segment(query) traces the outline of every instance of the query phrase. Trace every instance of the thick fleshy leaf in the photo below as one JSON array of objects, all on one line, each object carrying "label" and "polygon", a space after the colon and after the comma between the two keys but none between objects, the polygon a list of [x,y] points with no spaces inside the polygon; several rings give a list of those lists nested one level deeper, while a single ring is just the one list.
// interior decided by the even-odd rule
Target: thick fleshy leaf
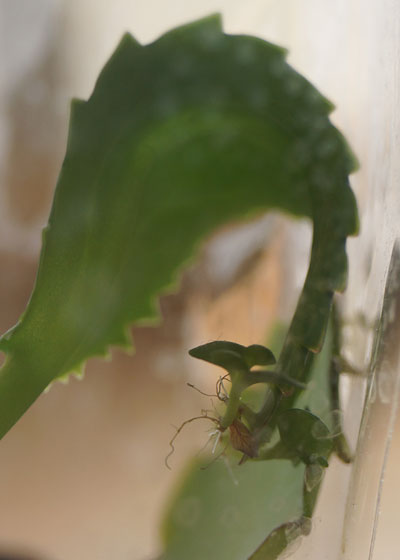
[{"label": "thick fleshy leaf", "polygon": [[288,450],[299,457],[304,463],[308,465],[317,463],[323,466],[328,466],[327,460],[332,450],[333,444],[331,435],[327,426],[315,415],[305,410],[297,409],[290,409],[283,412],[277,419],[277,423],[282,442],[284,443]]},{"label": "thick fleshy leaf", "polygon": [[224,368],[228,371],[239,369],[245,371],[256,365],[273,365],[276,361],[272,352],[264,346],[256,344],[247,347],[239,344],[227,341],[214,341],[209,343],[199,346],[190,350],[189,353],[191,356],[205,361]]},{"label": "thick fleshy leaf", "polygon": [[244,353],[246,362],[248,367],[273,365],[276,361],[276,360],[272,352],[266,347],[262,345],[256,344],[245,347]]},{"label": "thick fleshy leaf", "polygon": [[106,354],[110,345],[128,345],[127,328],[131,323],[157,317],[156,294],[176,284],[178,272],[205,235],[226,221],[252,217],[270,208],[314,218],[313,258],[301,307],[297,311],[291,336],[304,347],[318,349],[322,343],[333,290],[343,288],[346,275],[345,239],[357,228],[356,206],[347,178],[355,163],[341,135],[328,120],[331,105],[285,62],[283,49],[252,37],[223,35],[218,17],[212,17],[172,31],[150,45],[142,46],[127,34],[101,73],[90,100],[73,102],[67,151],[59,178],[49,222],[45,230],[36,285],[27,309],[18,324],[1,339],[0,347],[8,356],[0,374],[0,437],[5,433],[52,380],[81,366],[89,356]]},{"label": "thick fleshy leaf", "polygon": [[[221,461],[201,471],[199,462],[193,463],[169,509],[163,530],[166,547],[160,560],[203,560],[207,558],[218,560],[246,560],[264,540],[268,533],[288,520],[302,517],[302,487],[305,467],[301,464],[295,467],[289,461],[249,462],[237,466],[238,457],[228,465]],[[277,558],[278,554],[269,558]]]}]

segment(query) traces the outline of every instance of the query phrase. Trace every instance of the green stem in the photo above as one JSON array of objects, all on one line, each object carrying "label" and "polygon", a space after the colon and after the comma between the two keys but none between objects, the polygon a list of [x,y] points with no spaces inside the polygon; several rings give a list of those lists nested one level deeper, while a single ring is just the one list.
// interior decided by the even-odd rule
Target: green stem
[{"label": "green stem", "polygon": [[330,404],[332,415],[332,430],[335,435],[333,440],[336,454],[346,464],[351,463],[352,459],[352,453],[349,445],[343,431],[341,419],[341,410],[339,392],[339,379],[341,371],[341,351],[342,343],[341,336],[340,321],[337,306],[333,305],[331,318],[332,324],[332,354],[329,371],[329,382]]},{"label": "green stem", "polygon": [[[317,211],[314,220],[313,240],[309,267],[306,279],[275,370],[279,375],[284,375],[301,383],[306,383],[310,373],[315,353],[319,352],[324,340],[333,298],[333,285],[320,257],[335,239],[331,231],[330,237],[326,235],[326,225],[320,221]],[[275,392],[275,403],[271,413],[271,400],[270,391],[267,390],[262,408],[258,414],[258,424],[260,429],[268,423],[272,429],[275,425],[274,421],[279,413],[291,407],[302,389],[293,387],[293,384],[280,384],[278,392]]]},{"label": "green stem", "polygon": [[239,407],[242,418],[245,420],[251,432],[252,431],[253,431],[256,425],[257,421],[257,414],[247,405],[241,402]]},{"label": "green stem", "polygon": [[245,387],[243,387],[241,383],[231,375],[232,385],[225,413],[220,423],[221,428],[225,429],[230,426],[236,417],[237,417],[240,405],[241,404],[240,399],[241,394]]},{"label": "green stem", "polygon": [[315,486],[312,490],[308,490],[304,480],[303,487],[303,516],[306,518],[311,519],[313,515],[315,508],[320,488],[322,483],[323,474],[321,480]]}]

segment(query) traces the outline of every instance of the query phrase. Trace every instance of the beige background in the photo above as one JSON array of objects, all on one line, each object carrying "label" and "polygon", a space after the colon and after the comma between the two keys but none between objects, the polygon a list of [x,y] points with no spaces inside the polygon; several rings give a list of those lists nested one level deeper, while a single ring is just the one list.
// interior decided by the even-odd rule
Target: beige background
[{"label": "beige background", "polygon": [[[349,319],[361,311],[373,320],[380,308],[392,245],[399,229],[399,35],[400,9],[396,0],[228,0],[224,1],[100,0],[4,0],[0,5],[0,261],[0,331],[11,327],[25,306],[33,283],[40,242],[40,231],[45,222],[65,144],[70,97],[88,97],[98,72],[126,29],[145,43],[171,27],[216,11],[223,12],[225,31],[255,34],[290,48],[289,61],[338,106],[332,118],[349,140],[362,165],[351,180],[358,197],[362,222],[361,237],[350,242],[351,274],[346,304]],[[293,305],[292,292],[301,282],[309,236],[307,226],[293,227],[274,217],[234,234],[225,231],[204,250],[201,264],[185,276],[181,293],[163,299],[164,325],[158,329],[134,330],[137,353],[134,359],[115,351],[112,365],[92,359],[84,380],[57,386],[40,398],[0,445],[0,546],[10,550],[28,550],[53,560],[126,560],[151,558],[158,552],[158,524],[169,490],[186,458],[205,437],[201,428],[183,436],[172,474],[162,466],[173,424],[182,421],[202,406],[201,397],[185,387],[185,381],[212,385],[212,373],[188,362],[185,351],[203,339],[226,336],[247,344],[261,339],[277,311],[288,315]],[[306,540],[294,558],[325,560],[340,558],[342,526],[350,469],[336,464],[331,468],[317,514],[314,535]],[[396,429],[385,481],[374,560],[396,559],[396,506],[400,499],[396,475],[400,449],[400,433]],[[347,355],[361,367],[368,363],[371,335],[359,326],[347,329]],[[346,420],[355,443],[365,382],[343,382],[349,413]],[[362,548],[353,542],[353,560],[365,559],[371,535],[366,531]],[[233,241],[243,247],[237,260],[221,262],[220,255],[227,252]],[[292,244],[303,248],[294,267]]]}]

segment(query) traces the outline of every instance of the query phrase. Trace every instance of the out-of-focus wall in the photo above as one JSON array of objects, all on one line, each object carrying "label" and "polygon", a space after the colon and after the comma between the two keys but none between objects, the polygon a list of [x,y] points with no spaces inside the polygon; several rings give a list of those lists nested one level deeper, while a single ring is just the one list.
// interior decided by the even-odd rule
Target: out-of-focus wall
[{"label": "out-of-focus wall", "polygon": [[[361,162],[361,169],[351,178],[359,203],[362,222],[361,236],[349,243],[351,269],[347,303],[349,317],[361,311],[371,320],[380,308],[393,239],[399,234],[399,102],[398,77],[400,8],[395,0],[249,0],[164,1],[160,0],[35,0],[3,0],[0,9],[0,175],[1,179],[0,202],[1,330],[9,329],[23,310],[33,283],[41,236],[66,140],[69,97],[88,97],[98,73],[126,29],[142,42],[150,41],[171,27],[217,11],[222,12],[226,31],[255,34],[290,48],[289,61],[338,106],[332,120],[341,128]],[[188,367],[184,354],[195,335],[235,337],[245,343],[254,341],[270,323],[280,304],[282,279],[281,258],[291,227],[281,230],[269,222],[247,235],[255,247],[267,247],[242,283],[227,282],[225,294],[217,299],[188,275],[181,294],[164,299],[165,328],[135,330],[137,355],[133,360],[115,351],[113,366],[92,360],[85,381],[55,387],[38,401],[0,445],[0,546],[30,550],[54,560],[96,560],[149,558],[158,551],[157,523],[162,505],[185,457],[202,441],[202,433],[182,439],[183,452],[172,475],[163,469],[163,459],[171,433],[168,423],[184,420],[202,405],[198,395],[185,389],[183,381],[201,373]],[[327,517],[331,503],[345,503],[350,468],[333,465],[317,512],[315,536],[295,556],[318,560],[339,558],[343,515],[335,510]],[[390,479],[399,460],[396,441],[391,454],[374,559],[392,558],[389,524],[397,518],[391,512],[390,498],[395,492]],[[346,348],[351,359],[364,366],[368,338],[350,330]],[[346,398],[357,420],[362,404],[362,383],[347,385]],[[267,282],[272,296],[262,302],[265,317],[256,324],[246,310],[258,307]],[[348,427],[355,442],[357,421]],[[329,535],[333,546],[325,547]]]}]

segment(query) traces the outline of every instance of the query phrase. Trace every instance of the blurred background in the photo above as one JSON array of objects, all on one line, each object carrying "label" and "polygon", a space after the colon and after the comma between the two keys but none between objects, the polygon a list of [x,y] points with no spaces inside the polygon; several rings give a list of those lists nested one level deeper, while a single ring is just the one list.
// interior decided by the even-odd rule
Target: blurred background
[{"label": "blurred background", "polygon": [[[253,223],[220,231],[203,246],[198,262],[183,275],[179,292],[161,298],[162,326],[134,328],[135,357],[114,350],[112,363],[91,359],[84,380],[73,379],[66,385],[56,384],[40,398],[0,444],[0,552],[47,560],[147,560],[160,553],[159,527],[165,508],[185,462],[204,442],[204,427],[193,427],[181,437],[169,472],[163,463],[174,428],[204,406],[204,397],[185,386],[188,381],[205,390],[214,387],[216,371],[188,360],[187,349],[214,338],[229,339],[245,344],[263,342],[276,317],[289,320],[306,270],[310,237],[309,224],[290,222],[275,214]],[[24,309],[33,286],[41,241],[65,147],[71,97],[88,98],[100,70],[126,30],[142,43],[148,43],[170,28],[214,12],[222,12],[225,32],[254,34],[289,48],[289,62],[339,107],[331,118],[346,136],[362,165],[351,181],[358,198],[362,223],[361,237],[349,242],[351,274],[344,307],[349,320],[362,312],[371,323],[379,315],[393,242],[399,234],[399,62],[399,7],[394,0],[302,0],[209,0],[197,1],[125,0],[0,0],[0,328],[2,333],[14,324]],[[317,512],[315,534],[305,541],[295,558],[340,558],[343,521],[351,468],[333,464]],[[397,489],[396,470],[400,461],[400,430],[396,428],[386,471],[373,559],[395,558]],[[366,382],[344,380],[343,391],[349,412],[345,421],[355,447]],[[371,332],[354,323],[346,331],[346,353],[359,367],[365,368],[371,353]],[[392,390],[387,417],[377,435],[384,443],[393,426],[396,397]],[[376,493],[361,507],[375,514]],[[327,535],[336,543],[335,552],[325,552]]]}]

